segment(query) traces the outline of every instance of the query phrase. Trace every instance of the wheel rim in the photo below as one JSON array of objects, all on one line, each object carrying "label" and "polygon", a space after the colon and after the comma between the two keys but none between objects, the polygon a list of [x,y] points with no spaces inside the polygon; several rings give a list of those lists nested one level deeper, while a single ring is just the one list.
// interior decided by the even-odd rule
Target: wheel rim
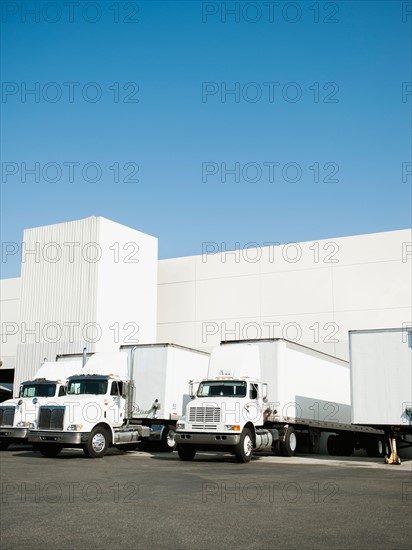
[{"label": "wheel rim", "polygon": [[97,433],[93,436],[91,444],[94,451],[98,453],[102,451],[104,449],[106,441],[105,436],[101,433]]},{"label": "wheel rim", "polygon": [[169,430],[168,434],[167,435],[166,442],[169,448],[170,447],[174,447],[175,443],[175,433],[173,430]]},{"label": "wheel rim", "polygon": [[252,441],[249,435],[246,435],[244,439],[243,446],[245,455],[248,456],[252,453],[253,446]]},{"label": "wheel rim", "polygon": [[291,432],[289,438],[289,445],[291,450],[294,451],[296,450],[297,441],[295,433]]}]

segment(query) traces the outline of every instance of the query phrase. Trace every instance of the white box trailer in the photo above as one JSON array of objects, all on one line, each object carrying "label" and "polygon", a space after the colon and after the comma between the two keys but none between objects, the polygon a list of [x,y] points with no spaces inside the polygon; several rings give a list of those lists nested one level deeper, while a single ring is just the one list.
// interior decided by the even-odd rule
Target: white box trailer
[{"label": "white box trailer", "polygon": [[[264,340],[253,342],[259,351],[260,379],[267,384],[267,398],[272,411],[269,419],[275,422],[306,423],[313,426],[331,424],[351,424],[350,381],[349,362],[290,341],[279,339],[276,340]],[[235,343],[225,343],[223,347],[228,353],[233,353]],[[239,345],[239,353],[242,354],[242,349]]]},{"label": "white box trailer", "polygon": [[191,400],[190,391],[190,382],[195,383],[206,377],[209,361],[209,354],[206,352],[173,344],[142,344],[137,346],[121,346],[120,350],[128,352],[128,362],[131,367],[131,376],[134,382],[133,409],[133,418],[145,420],[154,418],[166,420],[178,420],[183,414],[187,404]]},{"label": "white box trailer", "polygon": [[367,425],[383,429],[390,443],[391,455],[387,461],[394,464],[400,464],[400,459],[397,454],[398,449],[402,449],[401,455],[411,457],[412,437],[412,328],[402,328],[359,330],[349,331],[352,401],[352,423],[359,425]]},{"label": "white box trailer", "polygon": [[188,404],[185,416],[178,422],[176,437],[179,455],[182,460],[192,460],[197,451],[232,451],[241,462],[249,462],[253,452],[270,447],[276,452],[280,451],[285,455],[292,456],[299,447],[314,452],[319,452],[321,433],[328,434],[327,447],[330,454],[351,455],[355,449],[365,448],[370,456],[384,456],[385,444],[382,431],[366,426],[357,426],[351,423],[350,371],[348,362],[318,351],[284,339],[263,339],[257,340],[222,342],[221,346],[212,351],[207,380],[202,382],[193,401]]},{"label": "white box trailer", "polygon": [[356,424],[371,425],[384,428],[397,427],[412,431],[412,331],[405,328],[395,328],[393,329],[381,329],[349,331],[352,398],[352,422]]}]

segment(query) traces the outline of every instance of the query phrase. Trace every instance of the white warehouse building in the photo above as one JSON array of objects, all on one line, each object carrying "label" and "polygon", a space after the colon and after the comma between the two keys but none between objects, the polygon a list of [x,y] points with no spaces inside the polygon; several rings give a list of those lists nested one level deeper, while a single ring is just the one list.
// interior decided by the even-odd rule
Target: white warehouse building
[{"label": "white warehouse building", "polygon": [[1,279],[1,352],[0,385],[14,372],[14,395],[22,380],[30,378],[45,358],[53,361],[57,354],[78,353],[85,347],[90,351],[113,351],[123,344],[162,342],[171,342],[208,351],[222,340],[232,340],[283,337],[348,360],[348,330],[412,326],[412,241],[410,229],[324,240],[264,246],[250,245],[246,248],[229,251],[217,243],[203,243],[203,254],[159,261],[157,255],[157,239],[153,237],[101,217],[90,217],[86,219],[25,230],[21,247],[22,261],[21,278]]}]

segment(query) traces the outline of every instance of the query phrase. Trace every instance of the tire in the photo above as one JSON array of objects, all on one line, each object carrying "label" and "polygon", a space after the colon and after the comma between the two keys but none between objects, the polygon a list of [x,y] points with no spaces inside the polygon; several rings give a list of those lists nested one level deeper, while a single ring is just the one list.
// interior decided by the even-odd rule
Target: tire
[{"label": "tire", "polygon": [[193,460],[196,454],[196,448],[195,448],[191,445],[183,445],[179,444],[177,447],[177,451],[180,459],[183,461],[189,461]]},{"label": "tire", "polygon": [[291,457],[295,455],[296,450],[297,446],[297,438],[295,433],[293,427],[289,427],[286,431],[284,439],[280,444],[281,450],[282,455]]},{"label": "tire", "polygon": [[54,458],[58,456],[61,451],[63,447],[61,445],[53,444],[42,444],[44,445],[40,445],[37,449],[42,455],[48,458]]},{"label": "tire", "polygon": [[6,439],[2,439],[1,441],[0,439],[0,451],[4,451],[7,450],[7,449],[11,443],[11,441]]},{"label": "tire", "polygon": [[96,427],[91,432],[88,440],[83,449],[86,456],[90,458],[99,458],[103,457],[106,453],[108,448],[109,442],[109,437],[108,433],[106,429],[101,427]]},{"label": "tire", "polygon": [[162,431],[160,450],[164,452],[173,452],[176,448],[176,444],[175,439],[176,427],[169,425],[165,425]]},{"label": "tire", "polygon": [[247,463],[251,460],[253,453],[253,437],[250,429],[246,428],[242,432],[240,442],[236,445],[234,450],[237,461],[241,463]]},{"label": "tire", "polygon": [[382,436],[375,437],[371,436],[368,440],[366,444],[366,452],[368,457],[372,457],[383,458],[387,454],[387,450],[385,440]]}]

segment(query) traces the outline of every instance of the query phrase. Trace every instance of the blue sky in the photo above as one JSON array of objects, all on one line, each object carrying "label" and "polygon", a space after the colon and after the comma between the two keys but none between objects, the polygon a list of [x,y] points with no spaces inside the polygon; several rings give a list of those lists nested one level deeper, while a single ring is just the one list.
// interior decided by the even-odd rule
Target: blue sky
[{"label": "blue sky", "polygon": [[[411,161],[411,87],[411,44],[412,7],[406,2],[161,2],[77,2],[70,17],[68,2],[2,2],[2,242],[21,242],[24,228],[101,215],[158,237],[160,258],[200,254],[203,242],[225,242],[228,249],[252,242],[291,242],[399,229],[411,226],[411,175],[401,175]],[[19,276],[20,264],[17,256],[2,264],[2,277]],[[25,166],[38,171],[38,176],[27,173],[24,181]],[[39,97],[25,92],[35,88]]]}]

